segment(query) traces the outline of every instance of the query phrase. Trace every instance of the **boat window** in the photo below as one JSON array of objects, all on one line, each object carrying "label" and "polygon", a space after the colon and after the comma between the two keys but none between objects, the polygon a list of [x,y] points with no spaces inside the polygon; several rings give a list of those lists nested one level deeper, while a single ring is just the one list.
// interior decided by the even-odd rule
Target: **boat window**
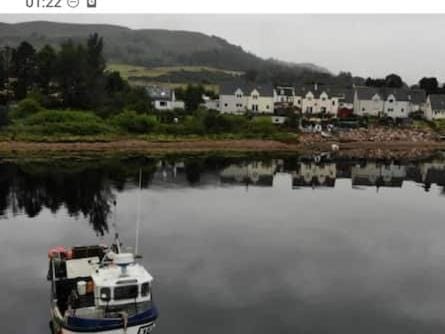
[{"label": "boat window", "polygon": [[110,288],[101,288],[100,291],[100,299],[104,301],[109,301],[111,298],[111,292]]},{"label": "boat window", "polygon": [[148,295],[149,291],[149,283],[144,283],[143,285],[142,283],[141,290],[141,295],[142,297],[146,297]]},{"label": "boat window", "polygon": [[138,286],[136,285],[127,285],[129,286],[118,287],[114,289],[114,299],[116,300],[129,299],[137,298],[138,296]]}]

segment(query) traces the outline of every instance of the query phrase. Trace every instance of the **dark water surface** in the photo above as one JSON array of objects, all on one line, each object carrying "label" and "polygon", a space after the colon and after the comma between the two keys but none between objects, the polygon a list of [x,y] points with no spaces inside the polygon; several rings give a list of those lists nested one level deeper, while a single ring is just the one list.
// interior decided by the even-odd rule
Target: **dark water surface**
[{"label": "dark water surface", "polygon": [[133,247],[138,196],[137,183],[139,167],[143,169],[142,218],[140,245],[144,263],[155,278],[155,298],[162,314],[154,333],[445,333],[445,161],[438,158],[416,163],[405,163],[394,161],[336,161],[326,157],[318,158],[280,157],[256,158],[189,157],[158,159],[153,158],[109,159],[88,161],[62,160],[50,162],[22,161],[0,163],[0,260],[0,303],[1,333],[48,333],[49,286],[45,279],[47,267],[47,249],[60,244],[67,246],[109,241],[113,232],[113,201],[117,203],[117,227],[125,244]]}]

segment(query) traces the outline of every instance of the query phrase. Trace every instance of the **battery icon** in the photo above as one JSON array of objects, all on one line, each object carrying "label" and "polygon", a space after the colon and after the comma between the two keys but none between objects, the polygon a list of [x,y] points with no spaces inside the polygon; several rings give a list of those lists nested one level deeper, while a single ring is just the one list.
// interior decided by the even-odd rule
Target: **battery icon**
[{"label": "battery icon", "polygon": [[96,8],[97,4],[96,0],[87,0],[87,7],[90,8]]}]

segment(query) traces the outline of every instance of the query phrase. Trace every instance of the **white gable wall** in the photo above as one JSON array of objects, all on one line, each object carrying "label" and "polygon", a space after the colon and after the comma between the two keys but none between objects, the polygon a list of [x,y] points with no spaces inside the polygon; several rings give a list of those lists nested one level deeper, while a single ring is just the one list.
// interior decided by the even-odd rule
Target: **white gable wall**
[{"label": "white gable wall", "polygon": [[245,113],[247,108],[248,98],[244,94],[244,93],[241,89],[237,89],[234,94],[228,95],[220,95],[220,111],[223,113],[228,113],[241,114]]},{"label": "white gable wall", "polygon": [[[327,114],[336,115],[338,111],[339,99],[338,97],[330,97],[327,93],[323,91],[317,99],[314,95],[310,90],[305,96],[301,97],[296,96],[294,100],[297,102],[293,104],[302,108],[302,113],[309,114],[318,114],[322,113]],[[301,99],[301,106],[297,103]]]},{"label": "white gable wall", "polygon": [[445,119],[445,110],[433,110],[432,107],[429,96],[427,99],[427,101],[425,107],[425,117],[426,119],[431,121],[434,120]]},{"label": "white gable wall", "polygon": [[357,91],[354,96],[354,114],[361,116],[378,116],[384,109],[384,101],[382,100],[378,94],[374,95],[371,100],[369,100],[359,99],[358,96]]},{"label": "white gable wall", "polygon": [[411,109],[409,101],[397,101],[397,100],[393,94],[389,94],[384,104],[384,113],[385,115],[394,119],[397,118],[407,118]]}]

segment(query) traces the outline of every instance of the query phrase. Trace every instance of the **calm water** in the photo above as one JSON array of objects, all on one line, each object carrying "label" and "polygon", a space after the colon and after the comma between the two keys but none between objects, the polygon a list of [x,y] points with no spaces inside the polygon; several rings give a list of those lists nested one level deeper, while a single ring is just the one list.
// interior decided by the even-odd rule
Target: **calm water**
[{"label": "calm water", "polygon": [[[445,326],[445,162],[438,158],[417,163],[357,161],[333,161],[329,157],[317,158],[195,158],[159,158],[105,159],[99,161],[15,162],[0,162],[0,249],[1,266],[0,313],[2,333],[48,333],[49,284],[45,281],[48,248],[59,244],[72,245],[109,241],[116,228],[127,246],[134,246],[138,191],[136,186],[139,168],[143,169],[141,248],[144,263],[155,277],[155,297],[161,313],[155,333],[444,333]],[[113,226],[113,204],[116,200],[116,227]]]}]

